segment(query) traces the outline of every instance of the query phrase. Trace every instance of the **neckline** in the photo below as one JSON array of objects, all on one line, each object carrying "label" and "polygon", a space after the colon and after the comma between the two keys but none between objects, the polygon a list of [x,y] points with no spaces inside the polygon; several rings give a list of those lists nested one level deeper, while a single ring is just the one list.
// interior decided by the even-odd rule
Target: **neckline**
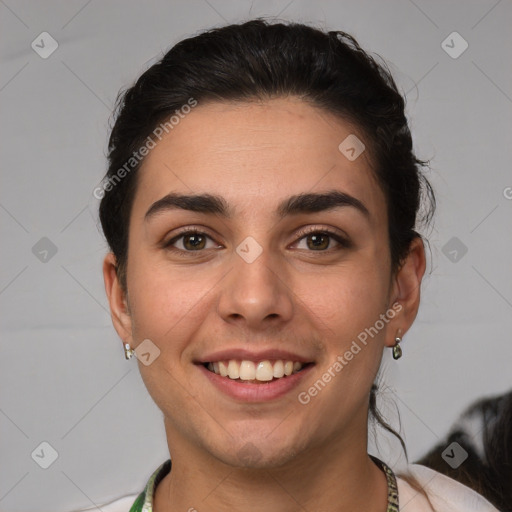
[{"label": "neckline", "polygon": [[392,469],[386,464],[375,456],[369,454],[370,457],[376,464],[384,473],[386,477],[387,483],[388,494],[387,499],[387,508],[386,512],[399,512],[399,502],[398,489],[396,477]]},{"label": "neckline", "polygon": [[[172,465],[170,457],[160,465],[153,473],[149,479],[143,492],[144,500],[140,512],[153,512],[154,497],[156,488],[163,479],[171,470]],[[387,507],[386,512],[399,512],[399,504],[398,489],[396,477],[392,469],[386,464],[375,456],[368,454],[374,463],[384,472],[387,482]],[[138,512],[138,509],[132,508],[129,512]]]}]

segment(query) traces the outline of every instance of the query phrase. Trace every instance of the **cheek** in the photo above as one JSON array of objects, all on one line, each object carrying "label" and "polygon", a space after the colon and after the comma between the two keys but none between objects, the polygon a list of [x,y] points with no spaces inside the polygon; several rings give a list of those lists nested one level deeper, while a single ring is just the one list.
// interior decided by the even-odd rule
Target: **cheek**
[{"label": "cheek", "polygon": [[299,278],[300,285],[296,295],[302,298],[314,321],[315,318],[326,327],[326,335],[330,338],[336,337],[341,342],[349,337],[353,337],[377,320],[380,314],[385,312],[387,295],[388,281],[377,264],[365,266],[348,265],[328,274]]},{"label": "cheek", "polygon": [[187,405],[191,395],[189,390],[184,392],[183,382],[187,379],[185,363],[189,363],[187,349],[204,322],[205,305],[209,296],[207,291],[215,285],[216,280],[212,279],[211,286],[206,278],[191,278],[190,274],[177,271],[170,272],[168,268],[164,270],[149,264],[144,268],[141,263],[140,267],[132,265],[132,273],[128,281],[134,338],[137,344],[147,338],[159,348],[159,355],[149,366],[139,363],[140,373],[148,391],[161,410],[170,412],[175,419],[195,405],[194,401]]},{"label": "cheek", "polygon": [[[141,258],[139,262],[134,257],[132,271],[128,278],[128,286],[135,339],[149,338],[159,346],[179,348],[180,342],[185,336],[189,336],[193,326],[201,325],[198,316],[202,308],[201,304],[208,300],[208,291],[214,288],[216,280],[207,278],[205,274],[196,273],[192,278],[190,272],[181,272],[175,268],[171,273],[168,267],[149,264],[149,259]],[[166,343],[170,339],[174,340],[172,344]]]},{"label": "cheek", "polygon": [[[301,404],[307,403],[312,417],[321,417],[328,409],[333,426],[345,422],[366,406],[370,387],[374,380],[381,361],[385,328],[376,332],[370,330],[386,311],[387,274],[375,263],[373,266],[350,266],[312,281],[307,288],[309,292],[304,303],[315,330],[320,332],[325,351],[318,370],[317,380],[308,388],[301,389]],[[322,379],[326,384],[318,383]],[[303,285],[307,281],[303,277]]]}]

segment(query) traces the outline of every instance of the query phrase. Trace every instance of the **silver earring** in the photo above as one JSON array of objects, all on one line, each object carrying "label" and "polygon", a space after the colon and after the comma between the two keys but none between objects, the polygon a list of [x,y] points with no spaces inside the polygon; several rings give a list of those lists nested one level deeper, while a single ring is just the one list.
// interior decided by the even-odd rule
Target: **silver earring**
[{"label": "silver earring", "polygon": [[128,343],[125,343],[124,346],[125,358],[128,360],[133,356],[135,351],[132,349]]},{"label": "silver earring", "polygon": [[398,335],[395,339],[395,344],[392,348],[392,354],[394,359],[397,360],[401,357],[402,357],[402,350],[400,344],[402,340]]}]

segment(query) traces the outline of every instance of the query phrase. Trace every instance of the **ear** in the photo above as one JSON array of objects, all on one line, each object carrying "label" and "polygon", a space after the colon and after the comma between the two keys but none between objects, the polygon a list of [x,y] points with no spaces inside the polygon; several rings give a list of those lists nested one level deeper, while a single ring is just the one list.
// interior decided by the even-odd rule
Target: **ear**
[{"label": "ear", "polygon": [[425,252],[422,239],[418,236],[411,241],[409,253],[402,265],[393,278],[390,299],[389,307],[394,309],[397,313],[389,323],[386,338],[386,346],[390,347],[395,345],[395,336],[402,337],[407,331],[415,320],[419,308],[420,300],[420,291],[422,279],[426,268]]},{"label": "ear", "polygon": [[114,254],[110,252],[106,256],[103,263],[103,274],[106,294],[108,298],[113,325],[123,342],[132,344],[132,323],[129,311],[126,295],[120,284],[117,274],[117,263]]}]

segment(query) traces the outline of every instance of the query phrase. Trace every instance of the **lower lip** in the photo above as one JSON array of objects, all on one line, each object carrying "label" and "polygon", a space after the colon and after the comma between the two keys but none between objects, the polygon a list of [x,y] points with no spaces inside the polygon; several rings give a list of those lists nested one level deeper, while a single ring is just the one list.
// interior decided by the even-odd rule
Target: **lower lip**
[{"label": "lower lip", "polygon": [[253,383],[246,383],[221,376],[207,369],[202,364],[196,365],[216,388],[231,397],[240,400],[247,402],[263,402],[273,400],[282,397],[297,387],[302,380],[309,372],[314,367],[313,363],[307,366],[297,373],[292,375],[259,384]]}]

